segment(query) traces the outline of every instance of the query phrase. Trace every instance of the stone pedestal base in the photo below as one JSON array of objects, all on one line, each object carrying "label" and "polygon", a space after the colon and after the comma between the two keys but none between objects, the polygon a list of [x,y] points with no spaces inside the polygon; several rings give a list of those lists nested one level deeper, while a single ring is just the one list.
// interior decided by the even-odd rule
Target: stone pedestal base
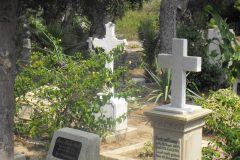
[{"label": "stone pedestal base", "polygon": [[128,127],[127,122],[127,117],[128,105],[127,101],[123,98],[111,98],[110,101],[101,108],[101,113],[95,114],[96,119],[97,118],[102,114],[107,118],[113,118],[113,120],[115,120],[119,118],[123,118],[124,119],[120,122],[117,122],[116,126],[112,129],[116,132],[120,131],[127,130]]},{"label": "stone pedestal base", "polygon": [[204,118],[211,113],[211,110],[202,109],[190,114],[177,114],[157,111],[155,110],[145,112],[145,115],[151,120],[154,131],[154,160],[201,160],[201,152],[202,132],[202,128],[205,123]]}]

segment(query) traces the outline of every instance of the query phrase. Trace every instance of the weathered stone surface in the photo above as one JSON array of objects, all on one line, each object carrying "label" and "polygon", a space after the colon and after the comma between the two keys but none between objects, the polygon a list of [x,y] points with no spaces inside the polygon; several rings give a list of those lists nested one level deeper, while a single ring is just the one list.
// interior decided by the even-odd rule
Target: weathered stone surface
[{"label": "weathered stone surface", "polygon": [[48,153],[47,158],[47,160],[60,160],[64,159],[69,160],[99,160],[100,158],[100,140],[99,136],[94,134],[74,129],[68,128],[64,128],[59,130],[54,134]]},{"label": "weathered stone surface", "polygon": [[200,108],[190,105],[186,105],[186,73],[187,71],[200,72],[201,70],[201,57],[197,57],[189,56],[187,54],[187,40],[185,39],[179,39],[175,38],[174,37],[173,42],[172,54],[159,54],[158,57],[158,61],[159,65],[163,68],[169,68],[172,70],[171,85],[171,104],[165,107],[157,107],[156,110],[162,110],[167,109],[167,111],[169,111],[173,110],[174,113],[181,113],[192,112]]},{"label": "weathered stone surface", "polygon": [[[119,40],[116,38],[115,31],[115,24],[114,24],[111,22],[110,22],[105,25],[106,30],[106,34],[104,38],[102,39],[95,38],[93,39],[90,37],[88,41],[90,50],[91,48],[91,44],[92,44],[94,48],[99,47],[103,48],[104,49],[106,53],[110,53],[110,51],[111,51],[119,45],[127,45],[127,41],[125,39],[123,40]],[[113,72],[114,66],[114,62],[112,61],[113,62],[106,63],[105,67],[111,69]],[[92,43],[91,41],[92,39]]]},{"label": "weathered stone surface", "polygon": [[202,135],[202,128],[204,124],[204,118],[212,112],[209,110],[203,109],[190,114],[185,115],[170,113],[155,111],[153,110],[145,113],[146,116],[151,120],[154,131],[154,160],[201,160]]},{"label": "weathered stone surface", "polygon": [[[114,24],[111,22],[110,22],[105,25],[106,31],[105,37],[102,39],[94,38],[94,39],[90,37],[88,41],[89,47],[89,49],[92,49],[92,47],[97,48],[95,47],[100,47],[104,49],[107,54],[111,54],[109,53],[115,48],[120,45],[127,45],[127,43],[126,39],[122,40],[118,40],[116,37],[115,32],[115,24]],[[105,104],[102,108],[103,113],[107,118],[112,117],[115,121],[118,117],[122,116],[127,115],[127,102],[122,98],[116,98],[112,97],[109,103]],[[120,123],[117,123],[116,127],[113,129],[116,131],[123,130],[127,129],[127,117],[125,120]],[[109,69],[113,72],[114,72],[114,61],[110,61],[112,62],[106,62],[105,67]],[[114,94],[114,88],[112,87],[113,88],[109,88],[110,92]],[[98,114],[95,116],[98,117]]]},{"label": "weathered stone surface", "polygon": [[187,40],[183,39],[173,39],[172,54],[158,54],[158,60],[162,68],[172,68],[172,73],[171,104],[161,106],[157,107],[151,111],[145,112],[145,115],[151,120],[154,131],[154,160],[201,160],[202,132],[202,128],[204,124],[204,118],[211,113],[211,110],[203,109],[199,106],[190,105],[186,104],[186,71],[193,71],[197,72],[201,71],[201,57],[191,57],[187,56]]},{"label": "weathered stone surface", "polygon": [[14,160],[26,160],[26,156],[23,154],[17,154],[14,156]]}]

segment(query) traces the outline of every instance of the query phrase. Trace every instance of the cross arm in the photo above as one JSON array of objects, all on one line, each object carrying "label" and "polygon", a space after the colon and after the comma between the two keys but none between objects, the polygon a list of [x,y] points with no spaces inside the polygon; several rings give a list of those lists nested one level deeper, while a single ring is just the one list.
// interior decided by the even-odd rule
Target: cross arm
[{"label": "cross arm", "polygon": [[158,63],[160,67],[165,68],[172,68],[173,66],[172,61],[173,63],[173,58],[171,57],[174,57],[170,54],[159,54],[158,57]]},{"label": "cross arm", "polygon": [[92,43],[94,47],[98,47],[105,48],[106,44],[105,40],[97,39],[99,38],[94,38],[92,42]]},{"label": "cross arm", "polygon": [[200,72],[201,70],[202,59],[201,57],[185,56],[183,59],[183,63],[182,63],[184,71]]}]

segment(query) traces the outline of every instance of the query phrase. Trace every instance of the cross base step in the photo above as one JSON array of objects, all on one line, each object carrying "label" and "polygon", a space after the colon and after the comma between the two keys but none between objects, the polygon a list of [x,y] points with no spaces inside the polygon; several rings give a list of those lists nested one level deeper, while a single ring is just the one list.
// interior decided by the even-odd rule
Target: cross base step
[{"label": "cross base step", "polygon": [[192,113],[196,111],[201,110],[202,108],[201,106],[191,105],[187,105],[187,104],[182,108],[178,108],[174,106],[173,106],[170,104],[166,105],[159,106],[154,108],[154,110],[158,111],[171,113],[182,114],[187,114]]}]

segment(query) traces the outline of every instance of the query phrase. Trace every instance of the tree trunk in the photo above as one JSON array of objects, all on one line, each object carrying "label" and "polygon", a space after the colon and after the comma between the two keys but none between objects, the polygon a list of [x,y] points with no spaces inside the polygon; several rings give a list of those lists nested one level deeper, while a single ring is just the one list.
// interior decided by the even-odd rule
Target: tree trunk
[{"label": "tree trunk", "polygon": [[155,52],[156,54],[161,53],[166,53],[171,54],[172,52],[172,39],[175,38],[176,38],[176,33],[177,13],[179,8],[182,12],[183,11],[187,8],[188,1],[190,0],[163,0],[161,1],[160,10],[160,14],[159,19],[160,27],[159,38],[157,46]]},{"label": "tree trunk", "polygon": [[16,19],[17,4],[17,0],[0,0],[0,160],[12,160],[14,152],[13,131],[14,120],[15,106],[15,100],[13,90],[14,92],[15,70],[15,45],[16,47],[15,40],[15,36],[17,17]]},{"label": "tree trunk", "polygon": [[105,35],[105,23],[107,23],[106,17],[104,13],[100,13],[96,10],[94,11],[92,11],[92,15],[94,16],[91,17],[94,17],[92,23],[92,25],[90,29],[90,36],[92,37],[103,38]]},{"label": "tree trunk", "polygon": [[66,3],[66,8],[65,13],[63,18],[62,27],[64,29],[68,28],[68,27],[70,24],[71,23],[74,12],[73,11],[73,5],[72,1],[68,1],[67,5]]},{"label": "tree trunk", "polygon": [[166,53],[171,54],[172,50],[172,38],[176,37],[176,21],[177,5],[177,1],[175,0],[163,0],[161,1],[160,10],[160,15],[159,20],[160,26],[159,39],[156,52],[159,53]]}]

